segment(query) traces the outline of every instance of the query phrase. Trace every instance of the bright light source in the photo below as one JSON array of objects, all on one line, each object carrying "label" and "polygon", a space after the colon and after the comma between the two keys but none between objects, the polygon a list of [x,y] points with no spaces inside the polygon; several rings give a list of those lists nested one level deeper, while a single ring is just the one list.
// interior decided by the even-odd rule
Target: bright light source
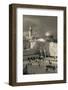
[{"label": "bright light source", "polygon": [[50,36],[50,34],[51,33],[47,32],[46,31],[45,36]]}]

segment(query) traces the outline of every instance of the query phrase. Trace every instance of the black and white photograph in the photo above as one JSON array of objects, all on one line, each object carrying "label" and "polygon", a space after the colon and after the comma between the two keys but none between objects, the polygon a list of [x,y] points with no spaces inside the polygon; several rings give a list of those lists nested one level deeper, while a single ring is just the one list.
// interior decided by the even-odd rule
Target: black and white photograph
[{"label": "black and white photograph", "polygon": [[58,59],[57,54],[57,47],[58,43],[57,38],[57,16],[42,16],[38,15],[40,16],[36,15],[23,15],[23,31],[22,29],[23,33],[23,75],[39,74],[45,74],[56,73],[58,72],[58,68],[57,61],[58,63],[57,57]]},{"label": "black and white photograph", "polygon": [[47,84],[64,83],[66,82],[66,7],[54,6],[46,6],[36,5],[18,4],[11,4],[9,8],[9,42],[10,40],[9,47],[10,51],[9,58],[9,84],[13,86],[16,86],[21,85],[19,86],[28,85],[34,85]]}]

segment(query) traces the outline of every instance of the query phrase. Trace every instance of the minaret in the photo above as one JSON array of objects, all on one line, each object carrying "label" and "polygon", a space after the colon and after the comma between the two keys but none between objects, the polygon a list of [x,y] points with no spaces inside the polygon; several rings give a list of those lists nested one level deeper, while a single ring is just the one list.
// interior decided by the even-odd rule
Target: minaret
[{"label": "minaret", "polygon": [[29,30],[29,38],[31,41],[32,37],[32,27],[30,25]]},{"label": "minaret", "polygon": [[29,26],[29,33],[28,31],[29,35],[29,36],[30,48],[32,48],[32,28],[33,27]]}]

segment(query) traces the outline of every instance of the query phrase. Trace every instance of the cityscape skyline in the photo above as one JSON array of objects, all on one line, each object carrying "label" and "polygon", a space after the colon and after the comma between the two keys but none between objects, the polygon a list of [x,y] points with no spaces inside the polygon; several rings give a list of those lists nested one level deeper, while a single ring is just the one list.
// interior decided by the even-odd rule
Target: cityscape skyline
[{"label": "cityscape skyline", "polygon": [[27,15],[23,15],[23,23],[24,21],[23,27],[23,31],[24,35],[23,33],[24,36],[28,36],[29,27],[31,26],[32,28],[32,32],[33,36],[37,37],[41,37],[42,38],[43,37],[44,38],[46,33],[48,33],[54,36],[54,39],[57,39],[57,17],[53,16],[55,17],[51,16],[37,16]]}]

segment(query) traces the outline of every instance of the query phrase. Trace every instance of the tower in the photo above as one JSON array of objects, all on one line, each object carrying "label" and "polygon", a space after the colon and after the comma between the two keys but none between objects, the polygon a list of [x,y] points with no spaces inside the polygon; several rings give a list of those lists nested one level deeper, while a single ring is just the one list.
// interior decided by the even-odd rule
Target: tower
[{"label": "tower", "polygon": [[29,26],[29,39],[32,40],[32,28],[33,27]]},{"label": "tower", "polygon": [[32,28],[33,27],[29,26],[29,32],[28,30],[29,38],[30,48],[32,48]]}]

